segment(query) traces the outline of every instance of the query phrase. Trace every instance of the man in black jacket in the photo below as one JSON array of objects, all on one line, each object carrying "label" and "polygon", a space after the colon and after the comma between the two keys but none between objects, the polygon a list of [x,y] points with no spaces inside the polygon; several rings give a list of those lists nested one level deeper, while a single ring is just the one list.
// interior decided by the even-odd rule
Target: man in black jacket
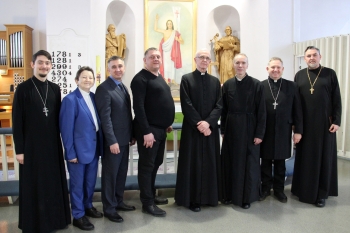
[{"label": "man in black jacket", "polygon": [[[261,145],[261,170],[262,192],[260,201],[264,200],[270,193],[271,188],[273,188],[275,197],[283,203],[287,202],[287,198],[284,192],[285,170],[285,159],[290,158],[292,149],[291,145],[292,127],[294,126],[293,142],[298,144],[302,136],[303,130],[302,111],[300,99],[297,87],[295,83],[291,81],[282,78],[284,68],[282,60],[276,56],[270,59],[266,69],[269,75],[268,79],[263,81],[267,116],[266,125],[266,130],[264,140]],[[274,175],[272,175],[272,166],[274,169]]]}]

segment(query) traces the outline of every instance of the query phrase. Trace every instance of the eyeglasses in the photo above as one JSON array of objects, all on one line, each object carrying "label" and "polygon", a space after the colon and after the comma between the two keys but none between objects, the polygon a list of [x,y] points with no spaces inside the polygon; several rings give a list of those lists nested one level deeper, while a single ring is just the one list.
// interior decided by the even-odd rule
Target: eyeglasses
[{"label": "eyeglasses", "polygon": [[202,56],[198,57],[196,57],[203,61],[205,60],[209,61],[212,59],[210,57]]}]

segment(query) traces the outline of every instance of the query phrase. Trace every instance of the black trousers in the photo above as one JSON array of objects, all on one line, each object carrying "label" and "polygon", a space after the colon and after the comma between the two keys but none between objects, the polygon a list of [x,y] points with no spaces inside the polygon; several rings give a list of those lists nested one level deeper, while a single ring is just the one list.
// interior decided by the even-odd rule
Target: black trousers
[{"label": "black trousers", "polygon": [[153,205],[155,196],[156,190],[154,186],[157,172],[159,167],[163,162],[165,146],[166,138],[166,129],[151,127],[151,131],[153,134],[156,141],[153,144],[153,148],[147,148],[143,145],[144,143],[144,139],[139,127],[136,123],[135,125],[135,134],[137,142],[137,146],[139,155],[138,168],[138,180],[140,191],[140,199],[143,205]]},{"label": "black trousers", "polygon": [[[261,159],[261,171],[262,191],[264,192],[268,191],[267,192],[271,190],[272,187],[275,192],[282,192],[284,191],[285,171],[286,171],[285,160],[283,159],[279,160],[265,159]],[[272,164],[274,168],[274,175],[272,175]]]}]

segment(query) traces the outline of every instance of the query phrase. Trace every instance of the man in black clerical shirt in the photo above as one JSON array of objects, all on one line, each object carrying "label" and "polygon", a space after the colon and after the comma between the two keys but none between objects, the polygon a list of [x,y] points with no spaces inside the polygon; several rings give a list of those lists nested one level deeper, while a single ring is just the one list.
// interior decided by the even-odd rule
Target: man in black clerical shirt
[{"label": "man in black clerical shirt", "polygon": [[181,138],[175,196],[176,204],[184,206],[195,212],[201,211],[201,205],[217,206],[219,198],[218,195],[219,186],[218,181],[220,159],[220,139],[218,121],[222,110],[221,91],[221,87],[219,79],[207,73],[207,69],[210,62],[210,54],[206,49],[197,51],[195,59],[196,70],[183,76],[180,87],[180,92],[181,106],[184,117]]},{"label": "man in black clerical shirt", "polygon": [[134,130],[137,142],[137,146],[139,154],[138,171],[138,180],[140,191],[140,197],[142,204],[142,212],[157,216],[165,216],[166,212],[155,205],[157,204],[167,204],[169,200],[155,196],[156,191],[154,185],[157,171],[163,160],[166,138],[166,133],[172,130],[171,126],[174,120],[175,109],[173,99],[171,95],[170,88],[159,73],[160,66],[162,62],[162,58],[159,51],[155,48],[148,48],[143,57],[145,68],[135,75],[131,83],[131,88],[133,95],[133,106],[135,115],[134,124]]},{"label": "man in black clerical shirt", "polygon": [[313,46],[308,46],[305,51],[304,58],[308,67],[298,72],[295,76],[295,81],[297,84],[301,99],[302,104],[304,128],[303,129],[303,138],[300,143],[296,146],[296,154],[292,186],[291,190],[294,195],[298,196],[300,201],[307,203],[314,204],[318,207],[325,207],[325,200],[330,196],[338,196],[337,167],[337,155],[336,132],[339,128],[341,121],[341,99],[339,86],[337,76],[334,70],[320,65],[321,55],[319,49]]},{"label": "man in black clerical shirt", "polygon": [[[272,187],[274,191],[274,195],[279,201],[283,203],[287,202],[287,198],[284,192],[285,170],[286,170],[285,159],[291,158],[291,145],[292,127],[294,126],[293,142],[298,144],[302,136],[303,127],[301,103],[297,87],[295,83],[291,81],[282,78],[284,68],[282,60],[277,57],[272,57],[270,60],[266,69],[269,75],[268,79],[263,81],[266,109],[267,114],[265,135],[261,147],[260,155],[261,159],[261,170],[262,192],[259,200],[262,201],[269,195]],[[273,167],[274,172],[271,171]]]}]

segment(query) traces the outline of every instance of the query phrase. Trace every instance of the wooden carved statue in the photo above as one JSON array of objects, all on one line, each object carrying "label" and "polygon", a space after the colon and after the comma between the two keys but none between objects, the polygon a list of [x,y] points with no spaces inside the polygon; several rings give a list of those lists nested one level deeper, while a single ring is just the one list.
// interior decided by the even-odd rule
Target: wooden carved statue
[{"label": "wooden carved statue", "polygon": [[115,26],[112,24],[110,24],[107,29],[108,33],[106,36],[106,57],[107,61],[111,56],[118,56],[123,58],[124,60],[125,56],[126,42],[126,38],[125,34],[117,35],[116,36],[115,30]]},{"label": "wooden carved statue", "polygon": [[227,26],[225,29],[226,36],[224,36],[220,39],[218,40],[217,41],[218,35],[217,33],[211,41],[214,43],[214,50],[218,72],[220,77],[220,81],[222,84],[229,79],[233,77],[234,77],[235,73],[233,67],[233,59],[236,54],[240,52],[240,42],[238,38],[234,36],[232,36],[232,30],[230,26]]},{"label": "wooden carved statue", "polygon": [[121,35],[116,35],[115,31],[115,27],[113,24],[109,24],[108,29],[107,27],[106,42],[106,77],[109,75],[107,71],[107,62],[110,57],[114,56],[118,56],[124,59],[125,58],[126,40],[126,36],[123,32]]}]

